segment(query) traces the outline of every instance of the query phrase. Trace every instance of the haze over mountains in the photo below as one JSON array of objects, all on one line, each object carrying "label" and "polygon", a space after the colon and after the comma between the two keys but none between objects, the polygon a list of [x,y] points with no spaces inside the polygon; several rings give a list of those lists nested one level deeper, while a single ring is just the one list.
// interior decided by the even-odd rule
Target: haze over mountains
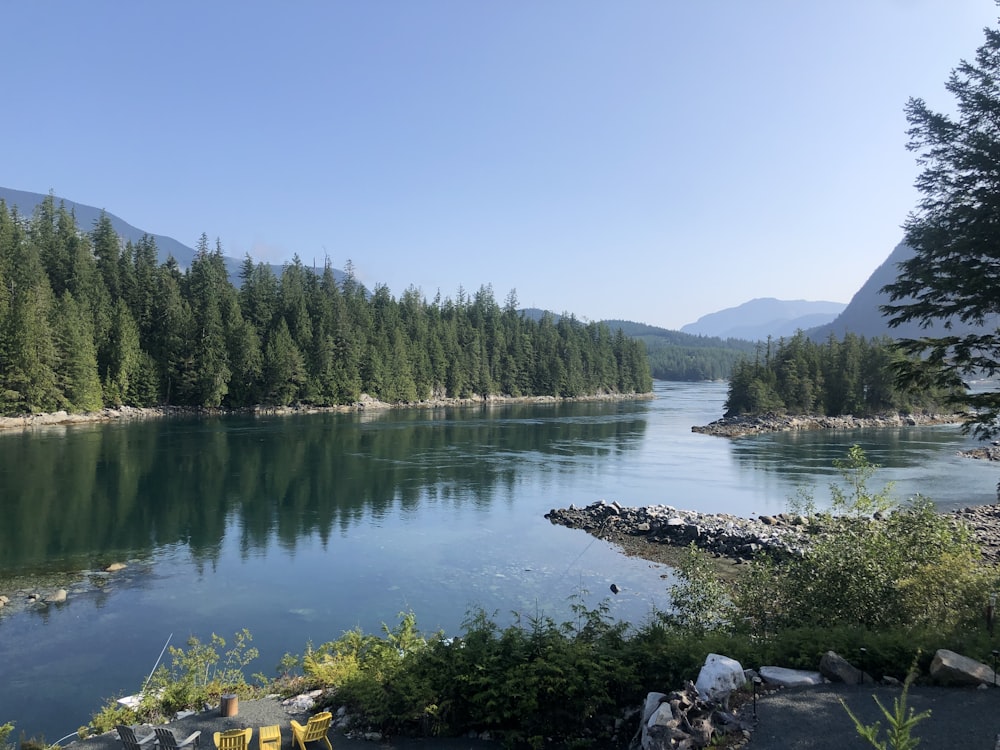
[{"label": "haze over mountains", "polygon": [[847,307],[843,303],[824,301],[808,301],[804,300],[786,301],[770,298],[758,298],[742,304],[703,316],[693,323],[683,326],[680,330],[684,333],[722,338],[735,338],[753,341],[792,336],[797,330],[805,330],[831,322]]}]

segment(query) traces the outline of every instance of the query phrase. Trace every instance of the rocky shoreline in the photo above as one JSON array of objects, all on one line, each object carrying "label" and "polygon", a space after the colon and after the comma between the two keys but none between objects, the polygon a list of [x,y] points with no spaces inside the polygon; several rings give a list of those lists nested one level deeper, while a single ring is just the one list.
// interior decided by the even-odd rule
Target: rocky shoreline
[{"label": "rocky shoreline", "polygon": [[754,416],[739,416],[725,417],[703,426],[692,426],[691,432],[732,438],[765,433],[801,430],[832,429],[850,430],[864,428],[894,428],[924,425],[961,423],[964,415],[958,414],[908,414],[898,413],[867,417],[858,417],[851,415],[832,416],[808,415],[782,415],[770,414]]},{"label": "rocky shoreline", "polygon": [[255,415],[295,415],[329,413],[343,413],[404,408],[432,408],[597,401],[647,400],[655,397],[651,393],[606,393],[575,397],[545,396],[519,396],[489,395],[464,398],[436,397],[422,401],[393,403],[382,402],[363,393],[357,402],[344,405],[322,406],[301,405],[283,406],[262,405],[240,408],[220,408],[165,406],[141,408],[124,406],[91,412],[73,413],[62,411],[5,417],[0,416],[0,429],[26,429],[88,423],[113,422],[183,416],[214,416],[240,414]]},{"label": "rocky shoreline", "polygon": [[[727,514],[709,514],[663,506],[628,507],[602,500],[583,508],[552,509],[545,516],[551,523],[584,530],[596,537],[616,544],[626,554],[668,564],[677,559],[677,551],[693,544],[711,555],[739,564],[745,563],[760,553],[768,554],[778,560],[803,555],[814,532],[806,517],[790,513],[743,518]],[[949,515],[968,524],[976,541],[981,547],[984,560],[994,564],[1000,563],[1000,505],[966,507]]]}]

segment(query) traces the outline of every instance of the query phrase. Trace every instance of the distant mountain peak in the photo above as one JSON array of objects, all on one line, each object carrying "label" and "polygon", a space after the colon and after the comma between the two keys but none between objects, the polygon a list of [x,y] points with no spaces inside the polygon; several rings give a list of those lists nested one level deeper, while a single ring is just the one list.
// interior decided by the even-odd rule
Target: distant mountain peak
[{"label": "distant mountain peak", "polygon": [[848,306],[843,303],[826,301],[782,300],[770,297],[753,299],[740,305],[705,315],[693,323],[683,326],[680,330],[687,334],[718,337],[724,339],[733,338],[753,341],[792,336],[797,330],[805,330],[831,322]]}]

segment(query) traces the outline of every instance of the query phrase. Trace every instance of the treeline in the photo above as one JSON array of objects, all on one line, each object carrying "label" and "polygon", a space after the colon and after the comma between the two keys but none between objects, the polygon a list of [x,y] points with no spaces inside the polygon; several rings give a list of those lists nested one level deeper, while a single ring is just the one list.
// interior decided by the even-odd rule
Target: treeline
[{"label": "treeline", "polygon": [[747,354],[742,350],[717,347],[698,348],[681,346],[657,345],[649,343],[647,347],[652,375],[658,379],[677,381],[689,381],[724,380],[729,378],[734,368]]},{"label": "treeline", "polygon": [[904,358],[890,338],[884,337],[869,340],[848,332],[842,341],[832,335],[824,344],[816,343],[800,331],[790,338],[758,345],[755,355],[739,362],[732,372],[726,404],[726,416],[749,415],[771,413],[873,416],[881,413],[950,410],[955,393],[925,384],[919,387],[901,385],[897,377],[898,365]]},{"label": "treeline", "polygon": [[297,258],[277,275],[266,265],[245,259],[238,290],[229,280],[218,241],[213,250],[203,234],[190,268],[183,272],[172,258],[159,265],[156,243],[149,235],[123,246],[107,215],[100,218],[89,233],[80,232],[71,213],[49,196],[27,221],[0,201],[0,413],[97,410],[105,406],[182,405],[196,407],[237,407],[260,404],[334,405],[354,402],[364,393],[390,403],[442,397],[557,395],[567,397],[604,393],[649,392],[652,382],[643,345],[601,324],[585,325],[569,316],[531,321],[519,314],[513,291],[501,309],[488,285],[469,297],[460,289],[456,299],[427,301],[412,287],[396,300],[383,285],[369,293],[350,273],[338,283],[328,261],[320,273],[307,268]]},{"label": "treeline", "polygon": [[754,351],[757,343],[739,339],[726,339],[688,334],[630,321],[611,320],[606,322],[614,329],[620,328],[629,336],[640,339],[646,345],[652,376],[658,379],[676,381],[724,380],[729,378],[736,364]]}]

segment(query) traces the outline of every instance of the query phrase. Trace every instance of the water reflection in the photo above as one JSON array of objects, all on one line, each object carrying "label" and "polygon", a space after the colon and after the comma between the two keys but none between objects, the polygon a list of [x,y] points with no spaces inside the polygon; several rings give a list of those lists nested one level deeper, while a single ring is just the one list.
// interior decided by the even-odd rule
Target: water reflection
[{"label": "water reflection", "polygon": [[165,545],[182,544],[202,563],[218,559],[228,524],[237,519],[242,553],[249,554],[274,540],[286,550],[294,550],[300,538],[316,534],[323,540],[346,531],[366,517],[383,518],[399,509],[414,512],[425,498],[454,503],[472,497],[480,507],[492,503],[498,490],[507,496],[515,487],[525,465],[545,472],[572,473],[588,462],[633,450],[641,441],[647,423],[640,404],[571,404],[494,406],[475,409],[380,411],[360,415],[330,414],[286,417],[239,417],[153,421],[130,424],[80,426],[61,431],[11,433],[0,437],[0,550],[0,567],[7,572],[48,566],[87,567],[121,556],[138,556]]}]

